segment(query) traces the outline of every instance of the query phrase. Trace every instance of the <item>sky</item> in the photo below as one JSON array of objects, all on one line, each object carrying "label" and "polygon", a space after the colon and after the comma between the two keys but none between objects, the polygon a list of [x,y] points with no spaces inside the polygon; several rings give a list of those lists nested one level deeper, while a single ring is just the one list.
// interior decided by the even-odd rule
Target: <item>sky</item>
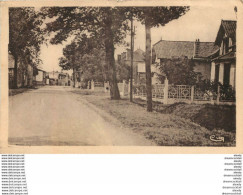
[{"label": "sky", "polygon": [[[183,41],[194,41],[199,38],[203,42],[214,42],[222,19],[227,20],[236,20],[236,15],[234,11],[234,7],[229,7],[224,6],[220,7],[191,7],[189,11],[183,16],[176,20],[174,20],[162,27],[156,28],[152,28],[151,32],[152,44],[154,44],[162,39],[164,40]],[[41,45],[41,58],[43,62],[42,68],[47,71],[60,71],[61,69],[58,64],[59,64],[59,59],[62,55],[62,50],[65,46],[66,43],[56,45]],[[145,51],[145,29],[144,25],[140,24],[139,22],[135,22],[136,30],[136,34],[134,44],[134,48],[135,50],[139,48]],[[116,46],[115,54],[115,58],[129,47],[120,47]],[[130,38],[129,34],[125,40],[129,42]]]}]

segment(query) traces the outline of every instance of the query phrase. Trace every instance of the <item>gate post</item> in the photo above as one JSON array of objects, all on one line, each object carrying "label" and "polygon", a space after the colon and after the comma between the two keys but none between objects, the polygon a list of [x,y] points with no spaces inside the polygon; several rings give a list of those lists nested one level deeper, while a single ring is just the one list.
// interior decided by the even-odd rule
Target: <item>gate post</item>
[{"label": "gate post", "polygon": [[168,104],[168,89],[169,85],[167,77],[164,82],[165,86],[164,87],[164,102],[163,100],[164,104]]},{"label": "gate post", "polygon": [[94,85],[94,81],[92,79],[91,84],[91,90],[94,90],[95,86]]},{"label": "gate post", "polygon": [[216,104],[219,105],[220,99],[220,86],[218,84],[217,91],[217,95]]},{"label": "gate post", "polygon": [[194,100],[194,86],[192,86],[191,89],[191,104]]},{"label": "gate post", "polygon": [[126,87],[126,82],[127,81],[123,80],[122,90],[123,96],[124,98],[126,95],[125,91]]}]

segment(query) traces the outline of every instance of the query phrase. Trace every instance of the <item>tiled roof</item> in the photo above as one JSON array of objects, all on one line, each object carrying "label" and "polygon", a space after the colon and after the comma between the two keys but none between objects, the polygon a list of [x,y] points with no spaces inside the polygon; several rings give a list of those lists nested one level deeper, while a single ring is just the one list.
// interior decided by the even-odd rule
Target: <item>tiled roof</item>
[{"label": "tiled roof", "polygon": [[[189,58],[193,58],[195,54],[195,44],[196,42],[188,41],[170,41],[162,40],[153,45],[153,52],[155,52],[156,57],[160,59],[161,58],[165,58],[180,57],[185,56]],[[197,42],[197,43],[198,45],[196,49],[197,53],[196,57],[199,58],[204,58],[210,56],[210,55],[218,50],[218,47],[213,44],[215,43],[211,42]]]},{"label": "tiled roof", "polygon": [[196,57],[199,57],[204,58],[209,56],[213,54],[219,50],[219,47],[217,46],[212,42],[199,42],[198,52],[198,56]]},{"label": "tiled roof", "polygon": [[221,23],[216,39],[215,43],[218,44],[220,44],[220,40],[223,38],[224,34],[225,32],[227,36],[232,38],[235,42],[236,38],[236,29],[237,23],[236,21],[228,20],[222,20]]},{"label": "tiled roof", "polygon": [[218,57],[212,60],[214,60],[214,61],[218,60],[221,61],[228,60],[232,60],[236,58],[236,56],[235,52],[230,52],[226,54]]},{"label": "tiled roof", "polygon": [[170,58],[174,57],[187,56],[188,58],[192,58],[194,53],[194,42],[184,41],[171,41],[161,40],[160,42],[156,43],[153,47],[154,50],[157,58]]},{"label": "tiled roof", "polygon": [[236,21],[230,21],[222,20],[222,25],[224,28],[227,35],[231,37],[236,35]]}]

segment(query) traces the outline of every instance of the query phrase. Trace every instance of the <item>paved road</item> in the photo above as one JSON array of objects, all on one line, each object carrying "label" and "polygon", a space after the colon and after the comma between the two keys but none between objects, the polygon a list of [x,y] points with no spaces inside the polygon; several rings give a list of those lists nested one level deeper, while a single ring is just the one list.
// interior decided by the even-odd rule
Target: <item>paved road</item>
[{"label": "paved road", "polygon": [[130,130],[115,126],[104,120],[95,110],[90,108],[82,101],[80,101],[80,95],[69,92],[71,89],[67,87],[55,86],[46,86],[36,90],[30,91],[10,97],[9,100],[9,144],[18,145],[73,145],[77,146],[98,145],[131,145],[135,146],[140,145],[151,145],[150,142],[141,136],[134,133]]}]

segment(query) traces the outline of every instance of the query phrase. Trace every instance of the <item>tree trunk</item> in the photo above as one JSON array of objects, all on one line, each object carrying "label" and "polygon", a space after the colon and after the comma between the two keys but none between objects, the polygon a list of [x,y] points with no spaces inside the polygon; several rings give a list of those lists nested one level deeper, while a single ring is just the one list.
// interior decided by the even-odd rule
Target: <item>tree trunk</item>
[{"label": "tree trunk", "polygon": [[29,65],[27,65],[27,86],[29,89],[30,85],[30,77],[31,77],[29,69]]},{"label": "tree trunk", "polygon": [[132,39],[134,39],[133,28],[133,18],[131,18],[131,65],[130,70],[131,68],[130,72],[131,70],[130,75],[130,102],[133,102],[133,51],[134,47],[133,44],[134,40]]},{"label": "tree trunk", "polygon": [[14,79],[13,88],[16,89],[18,88],[18,79],[17,81],[18,74],[17,76],[18,70],[17,71],[18,63],[18,58],[15,54],[14,59]]},{"label": "tree trunk", "polygon": [[114,46],[112,28],[112,15],[110,11],[110,8],[108,8],[107,11],[107,18],[105,24],[105,42],[106,60],[107,70],[110,87],[110,96],[112,100],[116,100],[120,99],[120,94],[117,83],[116,72],[116,68],[114,56]]},{"label": "tree trunk", "polygon": [[22,88],[25,87],[25,71],[23,67],[21,70],[21,86]]},{"label": "tree trunk", "polygon": [[147,22],[145,22],[146,40],[146,51],[145,56],[146,74],[146,85],[147,103],[147,110],[148,112],[152,112],[152,91],[151,74],[151,28]]},{"label": "tree trunk", "polygon": [[73,86],[75,89],[76,79],[75,77],[76,77],[75,73],[75,69],[73,67]]}]

